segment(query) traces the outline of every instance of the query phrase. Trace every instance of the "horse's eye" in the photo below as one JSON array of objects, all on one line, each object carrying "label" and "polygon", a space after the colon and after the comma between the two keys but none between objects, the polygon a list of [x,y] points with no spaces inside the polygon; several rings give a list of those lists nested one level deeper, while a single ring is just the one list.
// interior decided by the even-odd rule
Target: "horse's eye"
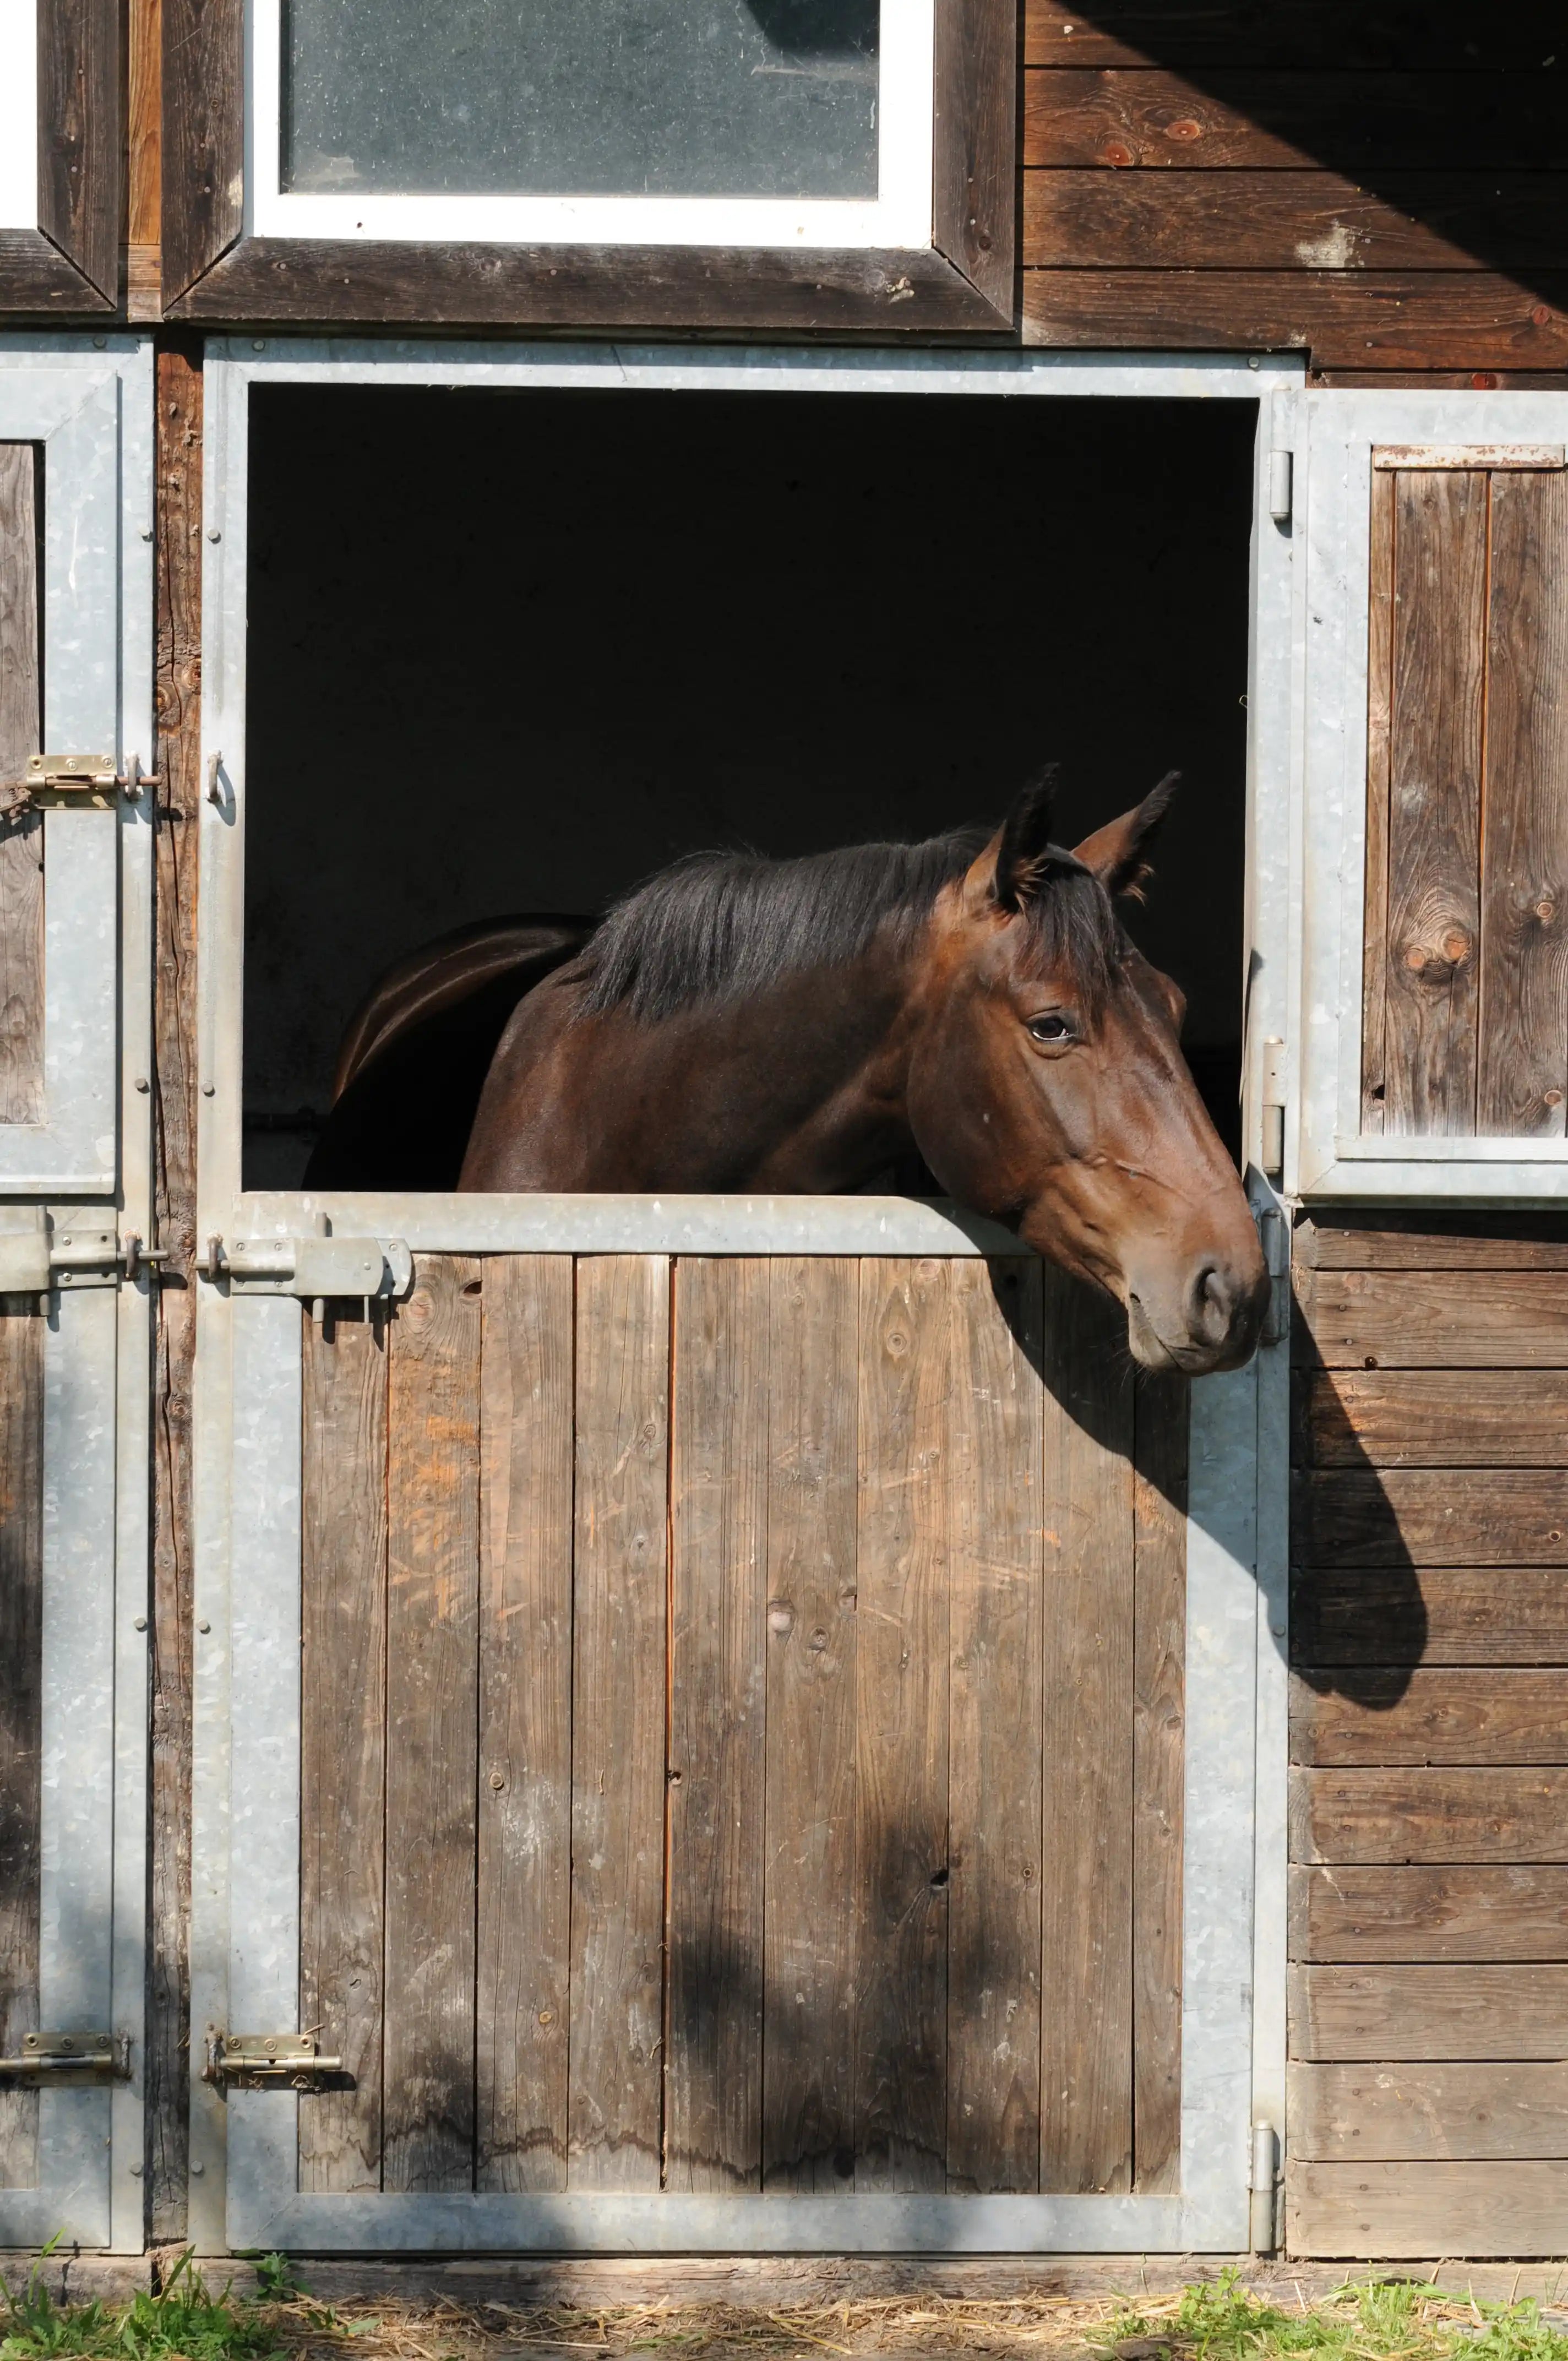
[{"label": "horse's eye", "polygon": [[1059,1014],[1050,1013],[1027,1020],[1027,1029],[1033,1038],[1041,1043],[1059,1044],[1071,1038],[1071,1028],[1068,1021]]}]

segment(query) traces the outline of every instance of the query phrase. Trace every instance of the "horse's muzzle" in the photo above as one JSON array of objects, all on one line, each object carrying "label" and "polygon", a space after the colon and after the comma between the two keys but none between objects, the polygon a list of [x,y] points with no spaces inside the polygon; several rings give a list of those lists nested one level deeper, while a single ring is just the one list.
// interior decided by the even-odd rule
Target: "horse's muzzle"
[{"label": "horse's muzzle", "polygon": [[1212,1251],[1196,1257],[1179,1290],[1143,1290],[1130,1283],[1126,1297],[1129,1345],[1134,1356],[1146,1367],[1197,1376],[1241,1367],[1255,1350],[1269,1300],[1269,1278],[1260,1252],[1239,1264]]}]

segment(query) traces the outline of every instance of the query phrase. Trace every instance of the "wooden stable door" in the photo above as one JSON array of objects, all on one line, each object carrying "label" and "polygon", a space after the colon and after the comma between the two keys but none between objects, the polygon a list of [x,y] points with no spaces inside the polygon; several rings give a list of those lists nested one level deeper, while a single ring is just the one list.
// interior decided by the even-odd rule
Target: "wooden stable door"
[{"label": "wooden stable door", "polygon": [[[1031,1260],[421,1256],[411,1294],[390,1312],[303,1321],[299,2020],[345,2070],[297,2102],[299,2192],[1162,2192],[1177,2187],[1180,2120],[1186,1388],[1133,1378],[1117,1315]],[[260,2092],[229,2103],[276,2111],[290,2102]]]}]

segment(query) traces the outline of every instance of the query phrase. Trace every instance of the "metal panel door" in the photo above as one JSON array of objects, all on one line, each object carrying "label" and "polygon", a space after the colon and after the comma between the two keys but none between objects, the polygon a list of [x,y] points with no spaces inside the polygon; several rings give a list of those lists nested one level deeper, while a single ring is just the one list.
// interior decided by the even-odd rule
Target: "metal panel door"
[{"label": "metal panel door", "polygon": [[[68,2243],[140,2249],[140,2080],[146,1718],[147,1277],[122,1284],[121,1239],[148,1233],[150,796],[66,788],[40,812],[13,792],[0,818],[0,2059],[35,2061],[0,2074],[0,2246]],[[151,747],[151,351],[136,337],[0,339],[0,778],[27,781],[33,755],[108,757],[102,769],[121,774]],[[121,956],[137,988],[121,996]],[[140,1120],[121,1124],[122,1093]],[[96,2051],[82,2068],[54,2062]]]}]

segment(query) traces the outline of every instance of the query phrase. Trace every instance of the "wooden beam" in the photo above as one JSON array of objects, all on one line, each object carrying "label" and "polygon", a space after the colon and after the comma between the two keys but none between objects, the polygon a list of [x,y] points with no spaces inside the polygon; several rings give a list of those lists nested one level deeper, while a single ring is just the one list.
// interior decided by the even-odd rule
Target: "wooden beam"
[{"label": "wooden beam", "polygon": [[1453,1864],[1292,1866],[1289,1872],[1289,1946],[1291,1958],[1306,1960],[1412,1962],[1561,1960],[1568,1958],[1568,1865]]},{"label": "wooden beam", "polygon": [[1568,1668],[1424,1667],[1367,1675],[1352,1697],[1318,1687],[1299,1675],[1292,1677],[1290,1729],[1293,1762],[1321,1766],[1561,1763],[1568,1728]]},{"label": "wooden beam", "polygon": [[1293,1770],[1290,1781],[1291,1858],[1305,1861],[1568,1861],[1568,1766],[1486,1766]]},{"label": "wooden beam", "polygon": [[1295,1965],[1289,1971],[1290,2048],[1295,2059],[1342,2062],[1462,2059],[1559,2060],[1568,2055],[1568,1964],[1469,1964]]},{"label": "wooden beam", "polygon": [[192,1398],[196,1275],[196,966],[199,816],[201,811],[200,702],[203,390],[199,343],[178,338],[159,342],[156,363],[155,626],[159,772],[165,783],[155,807],[154,1195],[156,1241],[168,1256],[155,1296],[152,1477],[150,1857],[146,2120],[148,2228],[153,2242],[173,2243],[185,2237],[189,2103],[189,1980],[192,1445]]}]

